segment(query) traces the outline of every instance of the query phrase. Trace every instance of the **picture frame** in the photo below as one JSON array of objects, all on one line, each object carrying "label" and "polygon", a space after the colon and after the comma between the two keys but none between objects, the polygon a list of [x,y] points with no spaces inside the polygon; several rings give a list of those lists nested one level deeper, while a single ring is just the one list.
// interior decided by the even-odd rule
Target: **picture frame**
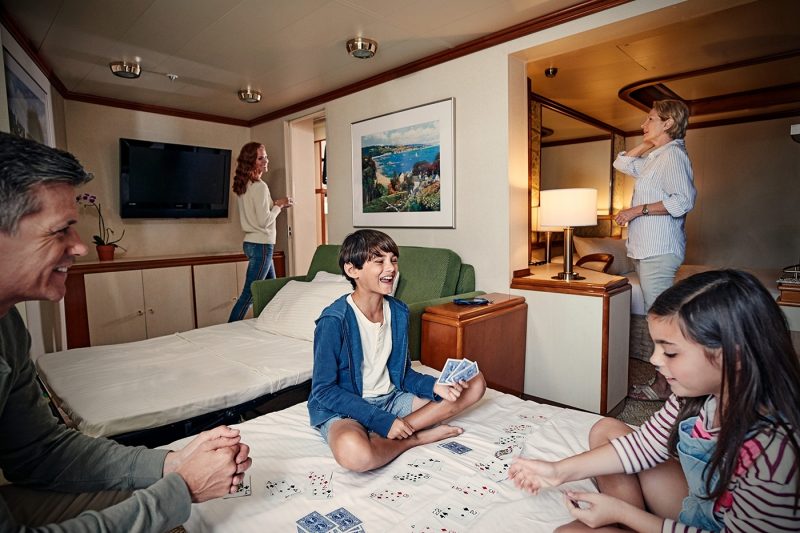
[{"label": "picture frame", "polygon": [[5,91],[8,105],[9,125],[9,130],[12,134],[37,141],[50,146],[54,146],[54,138],[51,102],[49,92],[49,83],[44,83],[47,79],[41,80],[44,76],[30,59],[17,46],[13,46],[4,39],[3,46],[3,60],[5,80]]},{"label": "picture frame", "polygon": [[353,227],[416,227],[455,228],[454,123],[454,98],[434,102],[351,123],[353,199]]}]

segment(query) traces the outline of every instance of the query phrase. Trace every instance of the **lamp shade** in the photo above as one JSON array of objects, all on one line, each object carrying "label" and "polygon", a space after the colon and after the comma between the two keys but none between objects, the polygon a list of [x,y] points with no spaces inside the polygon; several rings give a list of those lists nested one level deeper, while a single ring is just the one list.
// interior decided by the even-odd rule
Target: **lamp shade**
[{"label": "lamp shade", "polygon": [[563,189],[541,190],[540,195],[540,201],[539,226],[556,226],[567,227],[588,226],[597,225],[597,190],[589,188],[574,188],[572,189]]}]

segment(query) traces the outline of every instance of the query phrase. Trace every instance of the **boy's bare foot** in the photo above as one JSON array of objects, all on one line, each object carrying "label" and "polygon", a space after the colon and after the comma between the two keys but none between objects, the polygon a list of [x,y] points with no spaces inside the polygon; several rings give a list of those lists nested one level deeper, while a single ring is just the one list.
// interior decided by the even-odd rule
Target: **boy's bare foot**
[{"label": "boy's bare foot", "polygon": [[448,438],[457,436],[463,433],[463,429],[459,427],[442,424],[428,429],[416,432],[415,435],[419,440],[421,445],[435,442]]}]

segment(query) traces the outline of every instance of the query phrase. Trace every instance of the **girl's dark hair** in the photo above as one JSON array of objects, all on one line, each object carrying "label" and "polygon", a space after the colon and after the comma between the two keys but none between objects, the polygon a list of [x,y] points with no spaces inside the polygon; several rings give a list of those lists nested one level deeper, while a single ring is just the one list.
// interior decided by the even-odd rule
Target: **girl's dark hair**
[{"label": "girl's dark hair", "polygon": [[338,261],[341,271],[350,282],[355,290],[356,284],[355,280],[347,275],[344,270],[344,265],[351,262],[357,269],[361,269],[365,262],[384,253],[391,253],[399,258],[399,248],[392,238],[386,234],[377,230],[367,229],[362,229],[348,235],[345,239],[341,246]]},{"label": "girl's dark hair", "polygon": [[250,182],[256,180],[259,176],[256,163],[258,155],[258,149],[265,146],[257,142],[250,142],[243,146],[237,159],[237,165],[234,176],[232,189],[237,195],[241,195],[245,193]]},{"label": "girl's dark hair", "polygon": [[[786,319],[773,298],[752,274],[734,270],[701,272],[676,284],[662,293],[648,311],[651,317],[677,317],[682,333],[686,338],[703,346],[709,358],[721,350],[722,374],[721,397],[727,398],[727,404],[718,403],[720,426],[718,441],[708,466],[710,470],[706,480],[706,489],[710,499],[717,499],[727,490],[738,461],[740,451],[748,433],[756,428],[774,438],[781,438],[778,433],[781,428],[790,439],[796,458],[800,458],[800,445],[797,434],[800,423],[800,364],[792,343]],[[706,398],[682,398],[678,421],[698,414]],[[672,429],[668,444],[670,452],[675,456],[678,437],[677,424]],[[720,476],[715,488],[710,486],[715,473]],[[800,482],[795,488],[797,502],[800,497]]]}]

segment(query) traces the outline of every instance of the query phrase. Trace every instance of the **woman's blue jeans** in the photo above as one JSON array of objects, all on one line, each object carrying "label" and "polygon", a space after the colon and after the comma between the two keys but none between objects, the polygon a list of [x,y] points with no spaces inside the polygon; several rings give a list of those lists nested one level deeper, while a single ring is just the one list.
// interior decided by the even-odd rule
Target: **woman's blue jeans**
[{"label": "woman's blue jeans", "polygon": [[274,244],[263,244],[247,242],[243,242],[243,250],[249,261],[244,286],[240,296],[236,302],[231,312],[228,322],[232,322],[242,320],[245,316],[252,302],[251,284],[255,281],[266,279],[272,279],[276,277],[272,259]]}]

